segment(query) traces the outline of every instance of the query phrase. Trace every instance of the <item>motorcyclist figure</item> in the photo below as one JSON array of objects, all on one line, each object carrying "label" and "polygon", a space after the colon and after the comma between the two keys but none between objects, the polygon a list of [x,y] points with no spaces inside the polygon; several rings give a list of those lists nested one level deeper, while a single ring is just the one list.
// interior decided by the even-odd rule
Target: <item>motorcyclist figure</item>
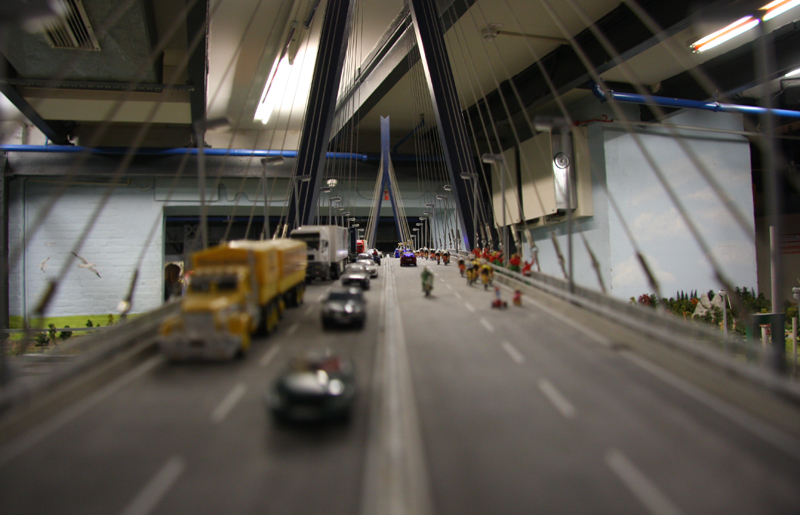
[{"label": "motorcyclist figure", "polygon": [[433,281],[434,277],[432,273],[427,266],[423,268],[421,274],[422,284],[422,288],[424,292],[426,297],[429,296],[433,288]]}]

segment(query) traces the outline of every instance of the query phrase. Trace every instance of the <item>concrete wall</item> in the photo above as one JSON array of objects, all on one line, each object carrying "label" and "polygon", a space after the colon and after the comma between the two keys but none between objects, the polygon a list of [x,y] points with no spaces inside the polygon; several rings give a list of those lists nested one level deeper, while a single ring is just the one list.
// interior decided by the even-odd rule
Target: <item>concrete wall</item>
[{"label": "concrete wall", "polygon": [[[133,304],[133,312],[143,312],[161,304],[163,278],[162,265],[162,223],[161,205],[153,201],[152,181],[141,181],[114,189],[105,208],[88,234],[79,254],[95,265],[100,277],[86,269],[76,268],[80,262],[70,254],[107,189],[101,185],[77,185],[67,188],[61,200],[53,202],[52,195],[57,186],[52,182],[16,179],[12,183],[9,219],[10,251],[24,247],[21,259],[10,265],[10,315],[19,315],[32,311],[45,291],[49,280],[57,277],[64,266],[68,266],[66,275],[49,307],[48,314],[54,316],[115,313],[117,304],[124,297],[137,262],[143,253],[143,258],[139,280]],[[34,223],[45,208],[52,208],[40,229],[34,234]],[[155,232],[151,241],[147,242],[147,236],[154,227]]]},{"label": "concrete wall", "polygon": [[[101,178],[77,179],[57,202],[53,201],[58,179],[18,177],[11,181],[9,207],[9,243],[12,252],[24,247],[20,260],[12,264],[10,275],[10,314],[20,316],[33,310],[46,290],[48,281],[58,276],[63,266],[68,266],[67,273],[46,314],[53,316],[114,314],[118,303],[125,295],[133,273],[142,253],[143,259],[132,312],[144,312],[161,304],[163,292],[163,229],[165,209],[196,217],[199,213],[199,192],[195,179],[180,180],[171,194],[173,180],[165,178],[135,177],[115,188],[78,254],[95,264],[100,277],[85,269],[76,268],[80,260],[72,259],[71,252],[108,189]],[[217,184],[211,179],[206,196],[210,213],[247,215],[252,211],[258,216],[263,215],[263,195],[257,178],[224,178]],[[348,184],[340,180],[339,192],[352,216],[368,217],[375,183],[369,170]],[[400,183],[407,215],[420,216],[424,208],[423,193],[418,182],[404,178]],[[270,180],[270,216],[279,216],[285,205],[287,179],[277,179],[273,188]],[[44,209],[51,209],[39,230],[34,234],[33,224]],[[392,217],[390,202],[384,200],[380,216]],[[442,192],[441,183],[430,184],[430,191]],[[321,215],[327,214],[327,204],[323,203]]]},{"label": "concrete wall", "polygon": [[[635,138],[618,125],[597,123],[589,128],[589,144],[593,171],[594,216],[575,221],[574,248],[574,276],[577,283],[587,287],[599,289],[599,283],[584,243],[584,237],[599,261],[604,283],[613,296],[624,298],[653,292],[636,260],[633,246],[628,238],[623,224],[606,195],[603,183],[607,185],[618,205],[622,217],[659,282],[662,295],[673,296],[678,291],[719,289],[712,265],[680,216],[678,210],[657,178],[653,168]],[[737,225],[674,137],[660,128],[638,128],[636,132],[640,143],[674,190],[722,271],[734,286],[756,286],[756,246]],[[737,135],[692,131],[681,131],[688,146],[693,149],[746,219],[749,229],[753,228],[753,205],[749,145],[745,138]],[[566,223],[534,230],[543,272],[563,276],[549,235],[555,231],[564,256],[567,257]],[[741,116],[693,111],[680,111],[665,121],[677,125],[735,130],[742,130]]]}]

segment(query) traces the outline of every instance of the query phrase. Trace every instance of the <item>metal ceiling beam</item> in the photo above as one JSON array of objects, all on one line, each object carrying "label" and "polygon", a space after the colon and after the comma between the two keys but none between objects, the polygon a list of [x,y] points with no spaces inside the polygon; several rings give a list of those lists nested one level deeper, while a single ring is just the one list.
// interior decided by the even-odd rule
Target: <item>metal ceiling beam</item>
[{"label": "metal ceiling beam", "polygon": [[[409,57],[409,52],[416,44],[416,38],[411,23],[411,15],[405,7],[383,35],[374,49],[362,64],[359,75],[355,79],[351,88],[347,90],[337,102],[335,125],[332,132],[331,142],[342,136],[349,124],[355,125],[375,107],[378,103],[405,75],[419,60],[418,54],[413,51]],[[453,0],[446,8],[441,20],[445,33],[477,0]]]},{"label": "metal ceiling beam", "polygon": [[138,83],[134,84],[122,82],[84,81],[17,78],[0,78],[0,84],[36,88],[64,89],[87,90],[118,91],[153,92],[160,92],[165,90],[184,91],[192,91],[195,89],[193,85],[183,84],[172,84]]},{"label": "metal ceiling beam", "polygon": [[[49,178],[60,178],[70,174],[76,158],[76,153],[43,153],[7,152],[7,168],[10,175],[16,177],[23,176]],[[262,173],[262,158],[242,156],[213,156],[205,155],[207,176],[212,177],[245,177],[260,178]],[[172,156],[135,156],[125,173],[125,177],[174,177],[180,168],[184,156],[174,155]],[[80,176],[101,178],[113,176],[117,167],[124,158],[124,154],[96,154],[88,157],[85,163],[81,165]],[[266,177],[290,179],[296,158],[286,157],[283,162],[272,164],[266,168]],[[183,176],[189,178],[194,177],[197,166],[197,155],[190,155],[184,165]]]},{"label": "metal ceiling beam", "polygon": [[[660,43],[660,39],[654,35],[623,2],[616,8],[597,21],[595,25],[609,40],[619,53],[617,57],[609,55],[588,27],[574,37],[575,43],[581,47],[599,74],[603,73]],[[538,65],[534,63],[511,79],[520,95],[522,106],[518,101],[508,80],[466,111],[477,131],[481,127],[479,111],[489,110],[499,128],[514,122],[522,141],[532,136],[522,113],[523,108],[530,112],[552,101],[554,97]],[[714,2],[690,0],[674,0],[667,2],[660,0],[639,0],[639,4],[664,30],[662,37],[669,37],[689,27],[699,5],[709,11],[723,11],[737,0],[718,0]],[[556,92],[560,95],[587,83],[592,78],[571,46],[562,45],[541,59],[541,63],[555,86]],[[503,99],[507,105],[511,115],[510,119],[503,105]]]},{"label": "metal ceiling beam", "polygon": [[287,217],[282,230],[285,234],[288,229],[303,225],[313,224],[323,170],[334,117],[336,102],[352,19],[351,0],[329,0],[325,12],[318,51],[313,74],[299,148],[296,177]]},{"label": "metal ceiling beam", "polygon": [[472,249],[475,245],[472,219],[462,207],[468,205],[469,199],[465,181],[462,177],[470,177],[477,181],[477,173],[468,144],[469,138],[455,87],[455,83],[445,44],[444,33],[436,8],[435,0],[410,0],[409,4],[418,45],[435,115],[450,185],[455,189],[454,199],[462,240],[466,249]]},{"label": "metal ceiling beam", "polygon": [[[190,93],[190,108],[192,125],[206,118],[206,99],[208,67],[208,34],[209,0],[197,0],[186,15],[187,43],[192,48],[192,41],[199,32],[203,32],[205,36],[201,42],[196,46],[189,59],[187,69],[190,84],[194,87]],[[205,132],[204,128],[199,136],[203,139]]]},{"label": "metal ceiling beam", "polygon": [[44,120],[34,108],[20,95],[15,86],[3,81],[14,80],[17,76],[17,72],[10,62],[0,53],[0,92],[34,125],[53,143],[59,145],[72,145],[69,140],[70,126],[62,122]]}]

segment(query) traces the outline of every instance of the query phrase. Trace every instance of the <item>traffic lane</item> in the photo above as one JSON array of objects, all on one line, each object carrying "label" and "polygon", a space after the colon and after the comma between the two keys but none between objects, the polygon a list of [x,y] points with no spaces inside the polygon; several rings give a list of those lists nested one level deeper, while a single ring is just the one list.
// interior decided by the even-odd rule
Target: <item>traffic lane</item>
[{"label": "traffic lane", "polygon": [[[523,316],[529,322],[502,324],[524,354],[535,362],[537,353],[548,352],[563,356],[555,362],[564,365],[549,372],[554,380],[564,378],[561,387],[590,425],[596,426],[595,435],[602,435],[604,420],[629,421],[634,429],[629,431],[625,424],[619,424],[618,434],[612,433],[606,444],[628,449],[650,476],[676,497],[705,510],[723,506],[742,512],[759,513],[767,506],[781,505],[786,509],[799,509],[800,493],[794,486],[800,462],[800,443],[655,365],[616,345],[610,352],[584,339],[568,338],[551,348],[526,342],[527,328],[539,318],[534,310],[508,311],[515,316],[507,322],[516,322]],[[537,329],[557,334],[559,324],[546,324]],[[736,466],[731,467],[731,456],[736,456]]]},{"label": "traffic lane", "polygon": [[[476,295],[461,291],[466,301],[477,305],[474,317],[489,321],[495,337],[504,345],[515,341],[514,352],[520,356],[515,361],[534,364],[545,362],[550,364],[544,372],[552,378],[552,382],[543,376],[536,386],[550,397],[554,408],[568,414],[576,410],[570,405],[563,407],[564,399],[579,399],[577,411],[592,429],[589,435],[596,440],[597,449],[615,444],[621,448],[631,442],[641,443],[641,449],[631,449],[637,460],[652,469],[656,484],[663,484],[665,490],[693,507],[700,501],[706,511],[721,506],[758,513],[766,506],[797,507],[796,489],[792,491],[790,477],[796,477],[796,462],[783,456],[778,463],[765,459],[771,452],[757,441],[753,449],[753,434],[734,426],[739,438],[730,441],[719,435],[718,430],[731,430],[730,421],[717,417],[710,429],[696,422],[695,415],[708,415],[708,409],[689,399],[682,398],[681,394],[625,360],[620,361],[616,354],[582,339],[559,337],[564,325],[542,322],[541,314],[524,310],[492,310],[486,306],[493,295]],[[729,456],[741,454],[738,466],[731,470]],[[768,483],[777,468],[782,470],[782,479]],[[553,342],[551,356],[541,356],[549,350],[546,342]],[[539,337],[549,332],[549,338],[531,339],[530,333]],[[687,413],[687,406],[701,413]],[[603,459],[609,466],[608,450]],[[716,486],[712,494],[708,494],[709,486]]]},{"label": "traffic lane", "polygon": [[[318,299],[335,283],[327,282],[310,285],[306,296],[307,302],[297,310],[298,318],[286,317],[277,332],[268,338],[271,342],[258,360],[263,366],[249,368],[239,378],[252,387],[225,422],[202,455],[198,455],[155,513],[171,513],[189,508],[200,513],[247,513],[268,511],[272,513],[354,513],[360,502],[361,470],[366,437],[365,401],[372,365],[370,357],[378,331],[379,293],[377,288],[366,292],[369,299],[367,321],[364,330],[322,331]],[[350,424],[294,425],[277,425],[263,406],[263,394],[273,383],[291,356],[324,347],[354,357],[360,391]]]},{"label": "traffic lane", "polygon": [[[516,345],[526,362],[535,363],[542,360],[542,354],[551,354],[545,359],[551,365],[543,374],[573,406],[580,424],[590,429],[589,436],[598,448],[617,449],[624,453],[635,466],[674,503],[688,510],[692,507],[706,514],[727,510],[739,513],[762,513],[765,508],[797,509],[800,504],[794,478],[798,477],[798,462],[748,430],[715,412],[616,353],[580,340],[564,339],[551,347],[526,339],[525,323],[497,331],[516,341]],[[539,328],[540,333],[555,330],[552,326]]]},{"label": "traffic lane", "polygon": [[[291,346],[284,334],[297,320],[318,328],[318,319],[299,316],[301,309],[288,310],[277,332],[263,342],[256,341],[247,359],[225,363],[191,363],[160,367],[60,429],[53,436],[22,455],[1,470],[0,493],[4,513],[53,512],[76,512],[118,513],[172,457],[177,456],[186,464],[173,488],[177,491],[184,487],[195,493],[174,501],[178,507],[204,512],[207,506],[223,506],[226,513],[249,512],[248,500],[260,499],[265,490],[261,483],[248,494],[240,490],[245,473],[256,479],[270,476],[282,477],[283,471],[266,466],[272,461],[267,451],[276,452],[265,442],[270,426],[261,399],[269,380],[256,359],[261,352],[269,352],[271,345]],[[230,394],[243,386],[245,390],[218,423],[214,421],[214,414]],[[326,477],[338,480],[337,489],[341,489],[341,477],[358,476],[357,470],[340,465]],[[291,466],[314,473],[320,463],[318,459],[303,468],[303,460],[292,460]],[[358,442],[364,438],[356,431],[347,431],[341,439]],[[352,457],[349,449],[340,452],[357,467],[361,459]],[[272,506],[282,491],[273,491],[267,506]],[[373,325],[377,327],[377,308],[373,310]],[[335,446],[323,440],[322,448]],[[173,498],[170,490],[163,502]],[[333,462],[337,456],[322,456]],[[49,491],[49,496],[41,496],[41,491]],[[320,505],[331,505],[326,498]],[[239,492],[233,497],[225,492]],[[273,363],[281,362],[276,354]]]},{"label": "traffic lane", "polygon": [[538,391],[535,377],[526,368],[518,366],[480,324],[475,313],[463,307],[463,301],[477,305],[490,297],[482,291],[475,297],[445,286],[462,280],[456,273],[440,271],[431,299],[422,297],[418,274],[410,273],[398,270],[398,288],[432,486],[434,501],[440,513],[478,513],[585,512],[589,499],[594,513],[618,513],[636,508],[632,501],[618,500],[614,494],[616,485],[612,477],[600,475],[585,457],[594,452],[599,463],[601,454],[576,433],[580,428],[565,422]]}]

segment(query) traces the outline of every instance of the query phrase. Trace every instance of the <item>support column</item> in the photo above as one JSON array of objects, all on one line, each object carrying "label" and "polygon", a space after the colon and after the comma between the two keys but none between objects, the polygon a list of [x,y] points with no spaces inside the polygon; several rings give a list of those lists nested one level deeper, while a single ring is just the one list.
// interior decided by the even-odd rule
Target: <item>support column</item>
[{"label": "support column", "polygon": [[[0,157],[0,329],[5,329],[9,327],[9,294],[8,277],[9,267],[8,258],[9,254],[8,237],[8,179],[6,174],[7,160],[7,154],[3,153]],[[9,380],[6,357],[5,340],[8,334],[2,333],[0,343],[0,385],[7,384]]]},{"label": "support column", "polygon": [[393,212],[394,218],[399,239],[402,240],[402,234],[400,221],[398,215],[396,199],[395,199],[389,172],[391,146],[390,148],[390,117],[380,117],[381,135],[381,188],[377,201],[376,220],[373,226],[372,234],[368,235],[368,240],[373,247],[376,247],[376,241],[377,229],[380,218],[380,213],[383,196],[383,192],[388,190]]},{"label": "support column", "polygon": [[206,107],[208,37],[209,0],[197,0],[187,14],[186,19],[188,44],[191,47],[194,38],[199,31],[204,31],[205,37],[195,48],[189,59],[187,69],[190,82],[194,87],[190,94],[190,111],[192,124],[201,133],[193,132],[194,145],[204,144],[205,127],[195,126],[195,123],[204,121],[206,116]]},{"label": "support column", "polygon": [[468,135],[461,111],[452,71],[447,53],[440,21],[434,0],[410,0],[409,5],[420,54],[431,97],[450,181],[455,190],[455,207],[461,215],[459,219],[461,235],[466,249],[471,250],[476,244],[470,216],[466,216],[462,206],[469,205],[469,192],[463,178],[469,177],[477,181],[477,172],[468,144]]},{"label": "support column", "polygon": [[314,208],[318,201],[326,154],[332,126],[336,102],[352,19],[351,0],[329,0],[326,9],[306,112],[306,120],[303,127],[300,144],[298,151],[296,175],[309,180],[293,182],[296,193],[290,196],[290,205],[284,227],[284,233],[298,226],[312,224],[315,213]]}]

